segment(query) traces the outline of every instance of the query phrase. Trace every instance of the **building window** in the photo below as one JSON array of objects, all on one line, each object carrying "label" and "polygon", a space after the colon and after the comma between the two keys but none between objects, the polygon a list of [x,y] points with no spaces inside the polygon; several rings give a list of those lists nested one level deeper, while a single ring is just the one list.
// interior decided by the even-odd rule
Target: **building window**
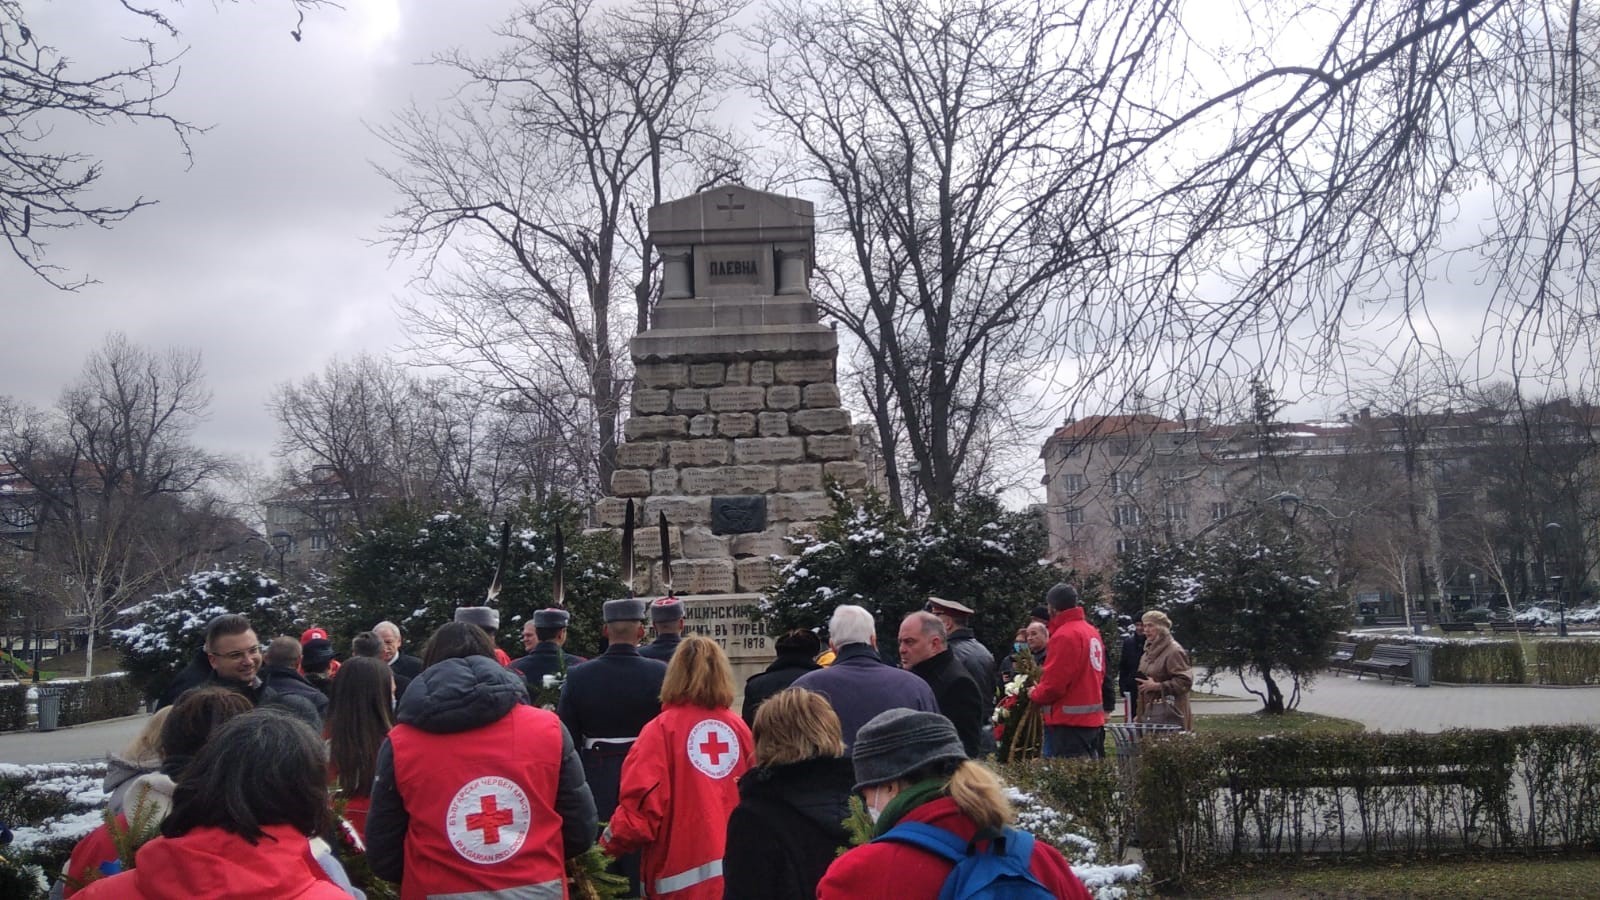
[{"label": "building window", "polygon": [[1138,476],[1121,473],[1113,473],[1110,477],[1110,490],[1113,495],[1131,494],[1137,492],[1139,485]]},{"label": "building window", "polygon": [[1223,487],[1226,481],[1226,471],[1220,468],[1211,468],[1207,470],[1206,476],[1208,483],[1213,487]]},{"label": "building window", "polygon": [[1063,511],[1063,519],[1066,524],[1082,524],[1084,521],[1084,511],[1082,507],[1066,507]]},{"label": "building window", "polygon": [[1167,503],[1165,506],[1165,518],[1169,521],[1179,522],[1186,521],[1188,517],[1188,511],[1187,504],[1179,503]]},{"label": "building window", "polygon": [[1144,549],[1144,540],[1137,538],[1128,538],[1124,539],[1119,539],[1116,543],[1116,547],[1118,555],[1123,555],[1140,552]]},{"label": "building window", "polygon": [[1114,524],[1125,527],[1139,526],[1140,522],[1139,507],[1131,505],[1120,505],[1113,508],[1113,516]]},{"label": "building window", "polygon": [[1231,514],[1231,504],[1224,502],[1210,504],[1210,519],[1214,522],[1221,521],[1226,518]]},{"label": "building window", "polygon": [[325,535],[318,533],[313,533],[310,538],[310,547],[312,551],[323,551],[328,549],[328,541]]},{"label": "building window", "polygon": [[1081,492],[1087,489],[1087,479],[1083,474],[1077,473],[1068,473],[1061,476],[1061,485],[1063,490],[1070,493],[1074,493]]}]

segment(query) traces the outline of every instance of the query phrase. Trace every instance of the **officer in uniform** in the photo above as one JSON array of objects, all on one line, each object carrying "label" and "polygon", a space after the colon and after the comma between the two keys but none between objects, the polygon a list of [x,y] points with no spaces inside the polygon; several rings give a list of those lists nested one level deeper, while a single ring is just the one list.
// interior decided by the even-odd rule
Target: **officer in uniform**
[{"label": "officer in uniform", "polygon": [[564,649],[568,634],[567,630],[570,619],[569,611],[561,608],[546,608],[534,612],[531,623],[537,642],[526,655],[512,662],[511,667],[524,675],[532,689],[542,687],[544,675],[564,675],[570,667],[586,661],[586,657],[568,653]]},{"label": "officer in uniform", "polygon": [[[666,663],[642,657],[637,647],[643,636],[648,605],[646,600],[629,598],[607,601],[603,606],[604,633],[609,642],[604,652],[585,664],[570,668],[557,705],[557,713],[578,746],[600,821],[609,820],[617,805],[623,760],[644,726],[661,712],[659,697],[667,669]],[[631,896],[638,896],[639,862],[637,853],[624,856],[616,870],[630,877]]]},{"label": "officer in uniform", "polygon": [[681,639],[684,623],[684,607],[681,600],[673,596],[658,599],[650,605],[650,621],[656,636],[653,642],[641,648],[639,652],[643,656],[669,663]]}]

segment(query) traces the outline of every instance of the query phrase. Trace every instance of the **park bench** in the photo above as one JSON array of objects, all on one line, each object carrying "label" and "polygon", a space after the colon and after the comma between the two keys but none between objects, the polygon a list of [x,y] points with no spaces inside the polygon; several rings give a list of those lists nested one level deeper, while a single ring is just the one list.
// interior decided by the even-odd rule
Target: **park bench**
[{"label": "park bench", "polygon": [[1413,660],[1411,647],[1401,645],[1379,644],[1373,648],[1370,658],[1363,660],[1353,660],[1350,664],[1358,670],[1358,680],[1368,671],[1374,671],[1380,677],[1385,672],[1392,673],[1392,683],[1396,683],[1402,670],[1409,670]]},{"label": "park bench", "polygon": [[1526,632],[1531,633],[1536,632],[1543,626],[1539,623],[1491,622],[1491,630],[1496,633]]},{"label": "park bench", "polygon": [[1348,668],[1354,658],[1356,646],[1353,642],[1334,642],[1328,662],[1329,668],[1336,671]]},{"label": "park bench", "polygon": [[1462,632],[1475,633],[1479,631],[1477,623],[1471,622],[1447,622],[1439,624],[1440,630],[1446,633]]}]

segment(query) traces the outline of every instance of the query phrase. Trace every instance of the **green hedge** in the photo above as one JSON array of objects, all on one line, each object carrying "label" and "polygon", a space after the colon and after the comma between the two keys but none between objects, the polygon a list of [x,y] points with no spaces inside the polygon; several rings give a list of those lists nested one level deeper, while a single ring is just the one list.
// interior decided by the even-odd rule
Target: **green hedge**
[{"label": "green hedge", "polygon": [[1156,880],[1179,884],[1215,866],[1265,857],[1334,856],[1401,857],[1498,850],[1570,850],[1600,847],[1600,730],[1575,725],[1441,733],[1276,735],[1256,738],[1209,738],[1189,735],[1145,745],[1136,793],[1146,862]]},{"label": "green hedge", "polygon": [[1543,684],[1566,685],[1589,685],[1600,684],[1600,640],[1541,640],[1533,644],[1537,649],[1539,680]]},{"label": "green hedge", "polygon": [[61,708],[59,726],[64,727],[131,715],[142,709],[142,694],[132,680],[120,675],[98,676],[88,681],[74,682],[50,686],[61,693]]},{"label": "green hedge", "polygon": [[1036,797],[1060,816],[1057,830],[1067,829],[1094,842],[1097,859],[1113,861],[1118,858],[1125,839],[1129,806],[1113,760],[1071,759],[1042,759],[995,765],[996,770],[1005,782]]},{"label": "green hedge", "polygon": [[0,686],[0,732],[19,730],[27,727],[27,684],[15,684]]},{"label": "green hedge", "polygon": [[[1432,680],[1460,684],[1519,684],[1528,682],[1528,669],[1522,646],[1514,640],[1468,639],[1464,640],[1428,639],[1425,643],[1432,648]],[[1377,644],[1392,644],[1410,647],[1420,642],[1405,636],[1392,637],[1358,636],[1345,635],[1356,644],[1355,659],[1367,659]]]}]

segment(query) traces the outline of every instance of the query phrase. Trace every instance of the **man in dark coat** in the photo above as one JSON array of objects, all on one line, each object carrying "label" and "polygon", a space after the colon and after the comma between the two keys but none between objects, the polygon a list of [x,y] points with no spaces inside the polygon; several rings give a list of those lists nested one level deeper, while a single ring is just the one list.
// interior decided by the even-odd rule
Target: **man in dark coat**
[{"label": "man in dark coat", "polygon": [[650,621],[656,636],[651,643],[638,649],[641,656],[669,663],[681,640],[684,623],[684,609],[681,599],[670,596],[658,599],[650,605]]},{"label": "man in dark coat", "polygon": [[212,669],[206,647],[198,647],[189,663],[177,674],[159,698],[156,706],[157,710],[172,705],[184,693],[190,689],[207,683],[211,677]]},{"label": "man in dark coat", "polygon": [[939,707],[928,684],[916,675],[885,663],[878,652],[874,618],[865,608],[853,605],[842,605],[835,609],[829,623],[830,645],[836,653],[833,665],[801,675],[792,685],[815,691],[826,697],[839,717],[847,754],[853,746],[856,734],[862,725],[885,710],[899,707],[938,713]]},{"label": "man in dark coat", "polygon": [[407,680],[413,679],[422,671],[422,663],[420,659],[402,652],[403,636],[398,626],[390,621],[382,621],[373,627],[372,631],[382,643],[381,659],[388,663],[396,674]]},{"label": "man in dark coat", "polygon": [[301,671],[307,682],[326,695],[330,695],[334,654],[332,642],[325,638],[313,638],[302,643]]},{"label": "man in dark coat", "polygon": [[775,645],[778,658],[764,671],[749,678],[745,686],[741,715],[745,722],[753,727],[756,710],[762,702],[793,684],[795,680],[807,673],[821,668],[814,660],[821,648],[821,641],[812,631],[797,628],[778,638]]},{"label": "man in dark coat", "polygon": [[303,649],[297,639],[281,635],[269,643],[261,671],[261,679],[268,686],[282,695],[303,696],[315,710],[319,725],[327,710],[328,697],[301,674],[299,670]]},{"label": "man in dark coat", "polygon": [[513,661],[510,667],[521,673],[527,680],[532,691],[543,687],[543,678],[548,675],[565,675],[569,667],[587,661],[586,657],[568,653],[563,649],[567,639],[570,614],[563,608],[546,608],[534,612],[530,621],[523,626],[523,642],[528,654]]},{"label": "man in dark coat", "polygon": [[953,723],[969,758],[977,759],[981,751],[981,737],[985,723],[984,705],[978,686],[947,645],[947,635],[943,624],[937,616],[927,612],[909,614],[902,622],[899,633],[899,650],[903,667],[928,682],[938,704],[940,712]]},{"label": "man in dark coat", "polygon": [[[643,727],[661,711],[659,698],[668,664],[641,656],[637,648],[644,632],[644,621],[647,616],[646,600],[629,598],[607,601],[601,609],[608,645],[603,653],[584,664],[570,669],[558,700],[557,713],[580,751],[587,782],[592,791],[599,820],[608,821],[617,806],[623,760]],[[633,895],[637,895],[638,854],[627,854],[618,869],[629,876]]]},{"label": "man in dark coat", "polygon": [[1137,697],[1138,689],[1137,680],[1140,660],[1143,654],[1146,639],[1143,622],[1135,618],[1132,633],[1122,637],[1118,677],[1120,695]]},{"label": "man in dark coat", "polygon": [[[977,639],[970,625],[974,610],[964,604],[930,595],[924,610],[938,617],[945,628],[948,636],[947,646],[977,685],[984,702],[983,723],[989,722],[993,712],[996,694],[997,664],[991,651]],[[992,728],[982,727],[980,731],[980,748],[984,754],[993,752],[995,748]]]}]

